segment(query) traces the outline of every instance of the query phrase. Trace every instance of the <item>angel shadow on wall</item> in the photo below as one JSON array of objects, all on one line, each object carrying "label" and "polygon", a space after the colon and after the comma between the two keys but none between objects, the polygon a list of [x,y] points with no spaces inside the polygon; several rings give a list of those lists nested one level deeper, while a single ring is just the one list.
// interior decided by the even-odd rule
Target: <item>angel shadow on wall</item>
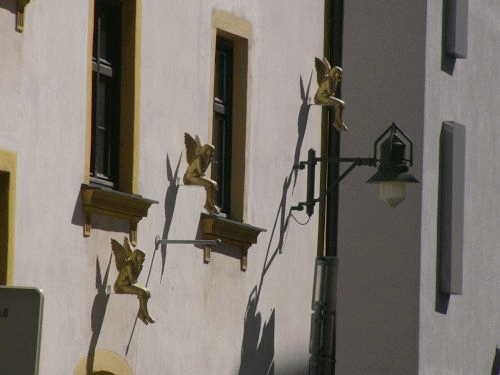
[{"label": "angel shadow on wall", "polygon": [[98,256],[96,259],[96,285],[97,293],[94,299],[91,315],[91,323],[92,335],[87,357],[87,373],[92,373],[93,369],[95,351],[103,323],[108,302],[110,295],[106,293],[106,288],[108,283],[108,279],[112,255],[110,256],[107,267],[103,278],[101,275],[101,270]]},{"label": "angel shadow on wall", "polygon": [[[167,178],[169,182],[169,185],[166,192],[164,204],[164,208],[165,222],[162,235],[162,239],[168,239],[169,232],[171,227],[179,186],[177,184],[178,175],[180,163],[182,158],[182,151],[181,153],[174,173],[172,173],[172,169],[169,158],[167,153],[166,162]],[[160,283],[163,277],[165,267],[167,250],[167,244],[162,242],[161,247],[162,263],[161,272]],[[151,263],[152,266],[152,260]],[[149,280],[149,274],[148,277]]]}]

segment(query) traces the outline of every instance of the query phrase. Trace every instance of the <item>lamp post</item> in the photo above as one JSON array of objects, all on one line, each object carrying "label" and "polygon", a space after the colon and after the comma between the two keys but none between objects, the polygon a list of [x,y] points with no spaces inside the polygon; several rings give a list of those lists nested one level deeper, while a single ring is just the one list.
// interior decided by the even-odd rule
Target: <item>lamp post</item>
[{"label": "lamp post", "polygon": [[[291,210],[302,210],[305,206],[308,217],[313,215],[315,204],[334,188],[357,166],[367,166],[378,167],[377,171],[366,183],[379,183],[379,195],[390,207],[395,207],[405,199],[406,183],[415,183],[419,181],[409,172],[409,167],[413,166],[413,142],[393,122],[392,125],[379,136],[374,143],[374,153],[372,158],[317,158],[314,149],[310,149],[308,153],[308,160],[295,165],[294,169],[304,170],[307,165],[307,193],[305,202],[300,202]],[[336,286],[338,263],[338,259],[334,256],[318,256],[316,259],[313,291],[310,345],[309,349],[311,354],[309,369],[309,375],[319,375],[334,374],[334,360],[333,356],[335,336]],[[319,198],[314,198],[315,174],[316,163],[325,161],[331,163],[350,162],[350,166],[323,192],[321,192]],[[409,145],[409,159],[406,158],[406,150]]]},{"label": "lamp post", "polygon": [[[295,165],[294,169],[304,170],[307,165],[307,193],[305,202],[299,202],[298,205],[291,208],[293,210],[303,210],[306,206],[306,212],[310,217],[314,212],[314,206],[325,195],[341,182],[356,166],[378,166],[378,170],[366,183],[379,183],[379,188],[380,198],[394,208],[405,199],[406,183],[417,183],[418,181],[412,174],[408,173],[409,167],[413,165],[413,144],[410,138],[405,135],[397,126],[394,122],[390,127],[380,135],[374,143],[374,155],[370,158],[317,158],[314,149],[310,149],[308,153],[308,160]],[[315,170],[316,163],[324,161],[336,163],[349,162],[352,164],[322,193],[321,198],[314,198]],[[410,154],[409,159],[406,159],[406,145],[403,138],[410,147]],[[385,141],[381,142],[385,136]]]}]

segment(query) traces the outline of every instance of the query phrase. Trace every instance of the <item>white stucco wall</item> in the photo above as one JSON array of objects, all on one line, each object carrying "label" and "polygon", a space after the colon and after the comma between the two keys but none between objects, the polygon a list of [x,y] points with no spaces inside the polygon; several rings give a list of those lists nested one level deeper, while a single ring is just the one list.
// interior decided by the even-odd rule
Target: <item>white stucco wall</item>
[{"label": "white stucco wall", "polygon": [[[125,358],[136,374],[212,374],[259,373],[259,367],[274,363],[274,374],[303,374],[307,368],[314,257],[316,253],[317,215],[303,226],[288,215],[291,206],[305,199],[305,172],[299,173],[296,183],[291,169],[298,149],[303,160],[310,146],[319,150],[321,110],[313,106],[307,114],[301,98],[301,84],[313,95],[316,85],[313,57],[323,54],[323,3],[240,1],[143,2],[142,18],[141,123],[139,173],[139,194],[161,203],[152,206],[147,217],[139,223],[138,244],[148,255],[139,282],[148,283],[152,296],[148,306],[157,323],[145,327],[139,320],[134,327],[137,301],[133,296],[111,295],[108,300],[97,293],[96,278],[103,280],[109,264],[108,284],[113,285],[117,272],[111,254],[110,239],[122,240],[127,233],[127,223],[95,216],[91,237],[83,238],[80,186],[84,178],[87,73],[88,3],[75,1],[33,1],[26,7],[26,28],[22,34],[14,30],[15,18],[9,2],[0,3],[0,116],[0,147],[17,152],[16,233],[14,284],[35,286],[44,290],[45,300],[40,374],[71,374],[90,348],[112,351]],[[164,259],[160,251],[154,254],[154,237],[165,232],[166,216],[172,219],[167,229],[169,239],[195,239],[204,198],[203,189],[181,186],[177,192],[173,213],[171,204],[165,213],[165,201],[170,202],[167,163],[182,177],[186,167],[183,133],[199,134],[204,142],[208,137],[212,9],[220,9],[249,21],[253,29],[251,113],[249,128],[248,203],[248,223],[267,229],[249,251],[248,270],[241,273],[238,259],[213,252],[210,264],[203,263],[201,250],[191,246],[168,245]],[[260,297],[245,322],[245,315],[255,287]],[[307,125],[303,140],[297,128],[307,116]],[[305,213],[293,213],[301,223],[306,221]]]},{"label": "white stucco wall", "polygon": [[[497,167],[498,153],[497,144],[499,139],[497,122],[500,115],[498,100],[500,93],[499,55],[500,29],[497,20],[500,13],[500,6],[496,1],[469,2],[468,33],[468,58],[456,60],[453,68],[448,63],[448,69],[442,70],[441,42],[442,38],[442,2],[429,2],[427,14],[426,108],[425,115],[422,238],[422,267],[420,321],[420,350],[419,365],[421,374],[470,374],[493,373],[492,367],[496,348],[500,343],[500,324],[499,306],[498,245],[500,238],[497,230],[499,205]],[[436,309],[437,204],[439,164],[439,140],[442,121],[455,121],[466,126],[465,214],[463,260],[463,294],[450,297],[447,309]]]}]

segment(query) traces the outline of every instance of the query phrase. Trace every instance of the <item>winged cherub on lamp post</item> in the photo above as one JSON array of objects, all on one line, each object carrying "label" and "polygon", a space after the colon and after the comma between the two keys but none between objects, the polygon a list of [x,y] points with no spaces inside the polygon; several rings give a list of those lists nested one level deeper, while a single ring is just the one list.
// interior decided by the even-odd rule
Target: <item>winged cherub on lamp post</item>
[{"label": "winged cherub on lamp post", "polygon": [[206,191],[206,200],[205,209],[211,214],[218,214],[221,212],[214,202],[214,194],[217,189],[217,183],[214,181],[205,177],[205,173],[211,162],[215,149],[214,145],[208,144],[202,145],[201,140],[197,134],[194,139],[186,132],[184,138],[186,149],[186,155],[188,166],[183,178],[184,185],[196,185],[204,187]]},{"label": "winged cherub on lamp post", "polygon": [[345,102],[334,96],[340,83],[342,73],[342,69],[337,66],[331,67],[325,56],[322,61],[316,57],[315,60],[315,64],[317,72],[317,81],[319,86],[314,98],[315,103],[320,105],[333,106],[335,109],[335,113],[334,126],[339,132],[348,129],[342,119],[342,112],[345,107]]},{"label": "winged cherub on lamp post", "polygon": [[115,292],[119,294],[130,294],[137,295],[139,302],[139,307],[138,316],[145,324],[154,323],[155,321],[148,313],[147,303],[150,296],[150,291],[136,282],[142,269],[145,258],[145,253],[139,249],[132,249],[127,238],[125,238],[123,247],[116,240],[112,239],[111,242],[112,249],[115,256],[116,265],[119,273],[114,285]]}]

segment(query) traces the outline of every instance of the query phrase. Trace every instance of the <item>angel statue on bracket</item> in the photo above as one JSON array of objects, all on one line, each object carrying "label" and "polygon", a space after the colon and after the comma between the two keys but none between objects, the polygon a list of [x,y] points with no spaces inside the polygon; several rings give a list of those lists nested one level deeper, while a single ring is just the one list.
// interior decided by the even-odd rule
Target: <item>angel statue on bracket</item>
[{"label": "angel statue on bracket", "polygon": [[205,209],[211,214],[215,215],[220,214],[220,209],[214,204],[214,195],[217,188],[217,183],[214,181],[205,177],[205,173],[211,162],[215,149],[214,145],[208,144],[202,145],[200,138],[196,135],[194,140],[188,133],[185,133],[184,139],[186,148],[186,155],[188,166],[183,178],[184,185],[196,185],[204,187],[206,191],[206,200]]},{"label": "angel statue on bracket", "polygon": [[345,103],[334,95],[337,90],[341,80],[342,73],[342,69],[337,66],[331,67],[325,56],[322,61],[316,57],[315,60],[315,65],[317,73],[318,90],[317,91],[314,98],[315,104],[329,106],[333,106],[335,109],[335,117],[333,125],[339,132],[348,129],[342,119],[342,112],[345,107]]},{"label": "angel statue on bracket", "polygon": [[139,306],[138,317],[142,320],[144,324],[154,323],[155,321],[148,313],[147,303],[150,296],[150,291],[136,282],[142,269],[145,258],[145,253],[141,250],[132,248],[127,238],[125,237],[123,247],[120,243],[113,239],[110,241],[115,258],[117,268],[119,273],[114,285],[114,289],[117,294],[130,294],[137,295],[139,302]]}]

